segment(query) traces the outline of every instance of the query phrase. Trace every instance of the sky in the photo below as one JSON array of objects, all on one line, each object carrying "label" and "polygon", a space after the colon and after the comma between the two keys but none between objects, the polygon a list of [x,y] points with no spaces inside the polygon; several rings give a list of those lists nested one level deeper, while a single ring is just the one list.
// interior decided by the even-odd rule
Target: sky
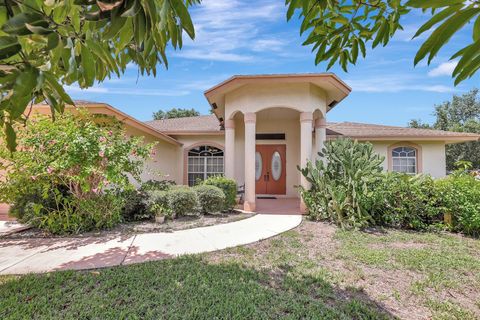
[{"label": "sky", "polygon": [[[180,50],[168,49],[169,69],[159,66],[157,76],[138,76],[137,66],[131,65],[120,79],[111,79],[86,90],[71,86],[66,89],[73,98],[107,103],[143,121],[150,120],[154,111],[176,108],[195,108],[203,114],[208,114],[210,107],[202,92],[234,75],[243,74],[309,73],[326,72],[326,62],[315,66],[312,48],[301,46],[305,37],[299,34],[300,19],[286,20],[286,8],[283,0],[203,0],[201,4],[191,10],[197,38],[191,42],[184,33],[184,47]],[[432,122],[434,106],[479,86],[480,74],[454,87],[451,74],[456,62],[449,60],[453,53],[471,42],[471,26],[467,26],[443,48],[429,66],[423,61],[414,68],[413,59],[425,36],[412,40],[412,36],[427,17],[419,12],[412,12],[402,22],[403,28],[386,47],[368,49],[366,59],[361,58],[346,74],[337,65],[330,70],[352,87],[352,93],[327,114],[327,121],[347,121],[406,126],[410,119],[420,119],[425,122]]]}]

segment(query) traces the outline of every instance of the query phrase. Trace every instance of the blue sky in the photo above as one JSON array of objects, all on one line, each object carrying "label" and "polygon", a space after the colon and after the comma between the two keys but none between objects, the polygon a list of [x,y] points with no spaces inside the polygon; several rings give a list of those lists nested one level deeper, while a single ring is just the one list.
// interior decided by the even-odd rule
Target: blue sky
[{"label": "blue sky", "polygon": [[[79,90],[75,85],[66,89],[74,98],[108,103],[141,120],[150,120],[153,112],[160,109],[166,110],[174,107],[195,108],[204,114],[208,114],[209,106],[203,95],[203,91],[235,74],[258,74],[324,72],[327,64],[314,65],[314,55],[309,48],[301,45],[302,39],[299,35],[299,20],[286,22],[284,0],[204,0],[201,5],[193,9],[192,16],[197,35],[194,41],[185,40],[183,50],[169,50],[169,70],[159,67],[156,79],[152,76],[137,77],[136,67],[131,65],[120,79],[112,79],[87,90]],[[432,121],[433,106],[451,98],[453,94],[461,94],[480,84],[478,75],[454,88],[450,74],[456,64],[449,61],[449,57],[460,48],[471,41],[471,27],[467,27],[442,50],[430,66],[425,63],[413,67],[413,58],[423,39],[410,40],[425,18],[421,13],[413,13],[403,21],[404,31],[398,33],[387,47],[368,51],[366,59],[362,59],[346,73],[336,66],[332,70],[352,87],[352,94],[327,115],[329,121],[351,121],[405,126],[410,119],[421,119],[425,121]]]}]

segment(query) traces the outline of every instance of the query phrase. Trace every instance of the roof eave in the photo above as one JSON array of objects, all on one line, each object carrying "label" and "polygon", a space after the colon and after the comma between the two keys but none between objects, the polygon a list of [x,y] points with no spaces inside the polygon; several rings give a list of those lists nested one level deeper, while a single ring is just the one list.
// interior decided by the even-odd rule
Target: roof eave
[{"label": "roof eave", "polygon": [[[91,103],[87,104],[80,104],[76,106],[72,106],[68,105],[67,108],[80,108],[84,107],[88,109],[98,108],[100,109],[102,108],[107,110],[115,115],[117,115],[117,119],[144,132],[148,133],[162,140],[167,142],[178,146],[182,146],[183,144],[175,139],[158,130],[147,124],[140,121],[117,109],[108,104],[104,103]],[[35,105],[34,108],[41,108],[50,109],[49,105]]]},{"label": "roof eave", "polygon": [[349,138],[361,141],[443,141],[449,144],[454,143],[458,143],[474,141],[480,141],[480,136],[359,136],[337,135],[331,136],[327,136],[327,139],[345,138]]}]

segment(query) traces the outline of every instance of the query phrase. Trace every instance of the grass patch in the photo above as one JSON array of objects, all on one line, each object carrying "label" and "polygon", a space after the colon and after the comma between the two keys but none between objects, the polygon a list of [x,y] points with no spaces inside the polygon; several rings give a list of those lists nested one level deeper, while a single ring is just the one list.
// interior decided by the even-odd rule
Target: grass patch
[{"label": "grass patch", "polygon": [[136,319],[293,319],[386,319],[390,317],[379,310],[374,303],[354,298],[349,291],[340,292],[322,277],[313,277],[286,275],[277,277],[234,263],[211,264],[198,257],[184,257],[174,259],[128,266],[104,269],[97,272],[79,271],[58,272],[40,275],[29,275],[18,278],[12,278],[0,284],[0,319],[34,318],[39,319],[55,318],[60,319],[117,319],[121,318]]},{"label": "grass patch", "polygon": [[[472,274],[480,273],[480,261],[479,256],[480,248],[478,240],[460,238],[454,235],[427,233],[406,232],[389,230],[388,232],[375,234],[352,231],[338,231],[336,237],[342,244],[338,257],[343,259],[353,261],[383,269],[408,270],[425,275],[424,279],[412,284],[412,291],[417,294],[424,293],[425,288],[429,288],[439,291],[445,288],[459,288],[466,283],[472,281]],[[479,285],[477,276],[475,285]]]}]

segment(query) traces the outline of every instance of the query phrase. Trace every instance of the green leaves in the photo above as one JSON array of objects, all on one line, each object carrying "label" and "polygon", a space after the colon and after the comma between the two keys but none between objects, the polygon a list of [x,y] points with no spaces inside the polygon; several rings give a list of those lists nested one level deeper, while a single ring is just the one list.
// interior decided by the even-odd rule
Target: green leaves
[{"label": "green leaves", "polygon": [[[428,56],[428,65],[444,45],[446,45],[455,34],[470,21],[476,17],[476,21],[474,25],[472,38],[475,42],[460,50],[450,58],[462,57],[459,62],[452,75],[455,79],[455,85],[472,76],[480,67],[480,48],[478,40],[480,37],[480,8],[473,4],[464,6],[464,1],[452,1],[448,3],[444,1],[424,1],[431,4],[432,8],[447,7],[437,13],[419,29],[414,37],[416,37],[429,30],[435,25],[440,24],[432,33],[422,45],[415,56],[414,63],[415,65]],[[410,1],[416,6],[420,5],[424,6],[426,4],[420,2]]]},{"label": "green leaves", "polygon": [[95,60],[88,47],[82,44],[81,49],[81,63],[83,74],[84,81],[84,85],[85,87],[89,87],[93,85],[94,84],[95,76]]},{"label": "green leaves", "polygon": [[464,26],[472,17],[480,13],[480,8],[468,8],[463,10],[458,11],[439,26],[430,36],[423,44],[417,53],[414,60],[415,66],[420,61],[425,58],[427,54],[429,55],[428,60],[429,64],[443,45],[444,46],[458,30]]},{"label": "green leaves", "polygon": [[8,150],[12,151],[16,149],[17,145],[16,140],[16,134],[11,123],[12,122],[6,122],[4,125],[4,132],[6,140]]},{"label": "green leaves", "polygon": [[476,73],[480,68],[480,51],[476,42],[480,39],[480,10],[479,1],[451,0],[412,0],[408,1],[390,0],[367,1],[363,0],[340,0],[336,1],[324,0],[317,1],[309,0],[287,0],[287,20],[291,20],[297,11],[301,21],[300,34],[308,32],[307,38],[302,45],[312,45],[312,51],[316,51],[315,64],[328,61],[327,70],[337,63],[346,71],[349,64],[355,64],[358,59],[359,50],[364,58],[366,54],[366,44],[371,43],[372,47],[386,46],[398,30],[402,28],[400,20],[413,9],[421,9],[426,14],[430,14],[431,18],[419,28],[414,37],[415,38],[433,29],[432,33],[420,47],[414,59],[414,65],[427,58],[429,64],[444,46],[467,24],[474,21],[472,36],[473,42],[465,47],[461,48],[451,59],[462,57],[453,75],[457,84]]},{"label": "green leaves", "polygon": [[175,48],[182,46],[182,29],[193,39],[195,35],[193,24],[188,11],[191,5],[198,4],[201,0],[87,0],[49,1],[27,0],[25,1],[7,1],[7,6],[0,6],[0,65],[6,65],[0,73],[0,94],[3,98],[0,102],[0,124],[5,129],[5,124],[24,120],[23,114],[28,103],[46,101],[54,112],[62,112],[65,103],[74,104],[62,86],[75,84],[83,88],[88,88],[114,74],[120,78],[129,63],[137,65],[141,74],[156,74],[156,67],[162,63],[166,65],[167,59],[165,52],[169,43]]},{"label": "green leaves", "polygon": [[346,72],[349,64],[356,64],[360,51],[364,57],[366,53],[366,43],[371,41],[373,49],[381,44],[385,46],[392,37],[397,29],[401,27],[398,19],[409,10],[398,1],[376,1],[375,5],[370,5],[369,2],[357,0],[351,1],[313,1],[287,0],[287,19],[290,20],[294,15],[296,11],[300,12],[299,17],[303,20],[300,29],[301,34],[309,32],[304,45],[313,45],[312,51],[316,51],[315,63],[318,64],[324,61],[328,61],[327,69],[331,68],[337,61]]},{"label": "green leaves", "polygon": [[21,49],[21,45],[20,45],[15,37],[7,36],[4,36],[0,37],[0,59],[6,59],[18,53]]},{"label": "green leaves", "polygon": [[1,29],[6,33],[12,35],[27,35],[33,33],[35,33],[26,26],[29,25],[31,29],[36,27],[43,28],[47,28],[49,25],[44,16],[36,12],[23,12],[17,15],[16,15],[11,18],[3,25]]},{"label": "green leaves", "polygon": [[180,18],[181,26],[187,33],[192,39],[196,36],[195,35],[193,24],[187,9],[182,0],[169,0],[169,1],[175,12],[178,17]]}]

